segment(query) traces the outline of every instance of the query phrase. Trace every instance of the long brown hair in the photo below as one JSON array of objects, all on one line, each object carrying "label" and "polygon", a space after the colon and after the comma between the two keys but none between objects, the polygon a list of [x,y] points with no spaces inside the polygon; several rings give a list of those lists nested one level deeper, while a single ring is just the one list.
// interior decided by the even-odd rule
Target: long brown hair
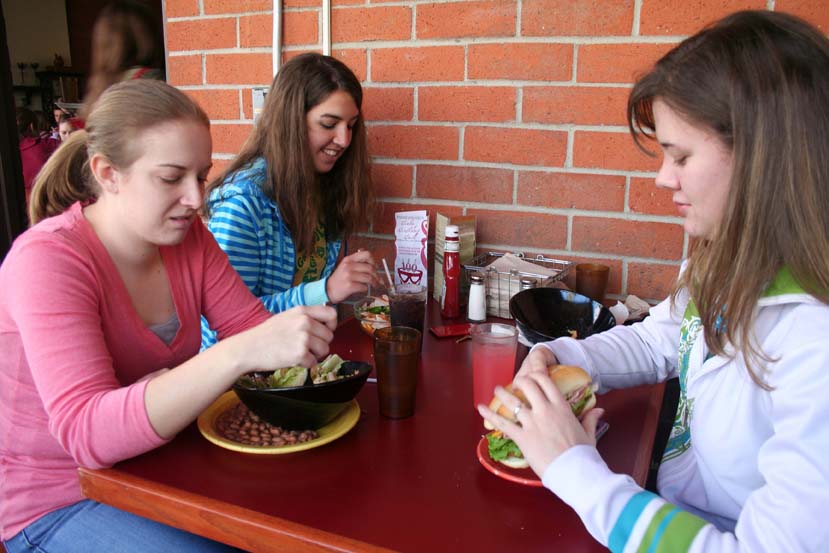
[{"label": "long brown hair", "polygon": [[27,108],[21,107],[16,107],[16,123],[19,137],[35,137],[39,135],[35,113]]},{"label": "long brown hair", "polygon": [[81,115],[87,118],[95,102],[108,87],[121,80],[124,72],[134,67],[162,68],[164,58],[164,47],[160,29],[149,7],[139,0],[117,0],[106,5],[96,19],[92,32],[91,69]]},{"label": "long brown hair", "polygon": [[[262,187],[265,195],[275,201],[295,243],[297,251],[309,252],[313,245],[313,235],[318,222],[322,221],[328,239],[346,237],[367,222],[373,198],[362,106],[362,89],[358,79],[347,66],[335,58],[314,53],[306,53],[291,59],[282,67],[273,82],[263,110],[252,133],[233,162],[205,189],[207,197],[235,172],[259,157],[265,158],[270,178]],[[321,103],[332,93],[339,90],[347,92],[353,99],[360,113],[352,131],[352,141],[330,172],[321,175],[316,171],[308,145],[306,115],[309,110]],[[210,216],[209,200],[203,208],[205,216]]]},{"label": "long brown hair", "polygon": [[100,153],[120,169],[127,169],[143,154],[135,145],[137,136],[143,131],[160,124],[181,120],[199,122],[209,129],[209,119],[203,110],[185,94],[161,81],[147,80],[121,82],[107,89],[96,104],[86,123],[85,129],[74,132],[48,160],[39,173],[35,181],[30,201],[29,210],[31,225],[45,218],[59,214],[77,201],[91,201],[97,198],[99,191],[97,183],[90,173],[87,162],[90,156]]},{"label": "long brown hair", "polygon": [[[653,101],[658,98],[692,124],[712,132],[732,151],[734,164],[724,217],[714,236],[696,243],[687,266],[672,296],[687,287],[699,311],[707,345],[714,354],[724,355],[729,343],[742,355],[753,381],[768,389],[761,375],[770,359],[761,349],[752,331],[758,299],[782,268],[787,268],[798,285],[825,304],[829,299],[829,150],[829,40],[807,22],[787,14],[762,11],[744,11],[733,14],[679,44],[634,85],[628,103],[630,129],[636,143],[645,151],[644,138],[654,139]],[[715,332],[721,315],[726,325]]]}]

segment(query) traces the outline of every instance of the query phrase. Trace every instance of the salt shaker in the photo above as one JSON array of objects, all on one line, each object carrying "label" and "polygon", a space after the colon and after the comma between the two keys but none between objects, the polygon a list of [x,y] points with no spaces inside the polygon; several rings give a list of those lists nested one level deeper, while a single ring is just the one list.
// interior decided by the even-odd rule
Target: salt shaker
[{"label": "salt shaker", "polygon": [[473,273],[469,275],[470,282],[467,321],[474,323],[482,323],[486,321],[486,300],[484,282],[484,277],[479,273]]}]

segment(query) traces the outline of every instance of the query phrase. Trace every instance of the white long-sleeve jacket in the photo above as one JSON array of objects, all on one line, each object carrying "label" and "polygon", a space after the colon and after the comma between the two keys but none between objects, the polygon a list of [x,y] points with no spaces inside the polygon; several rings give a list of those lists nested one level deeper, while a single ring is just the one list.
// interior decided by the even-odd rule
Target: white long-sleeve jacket
[{"label": "white long-sleeve jacket", "polygon": [[755,330],[758,342],[771,360],[763,377],[772,389],[767,392],[752,381],[739,354],[733,359],[709,355],[700,321],[686,292],[681,294],[673,308],[669,299],[656,306],[643,323],[618,327],[583,340],[561,339],[538,346],[550,348],[561,363],[584,367],[599,385],[599,391],[657,382],[679,375],[681,388],[678,414],[658,476],[659,496],[643,490],[629,476],[612,473],[593,447],[575,446],[560,456],[544,471],[543,484],[571,506],[579,515],[591,534],[613,551],[708,552],[712,551],[791,552],[829,551],[829,361],[829,307],[801,291],[784,270],[759,301]]}]

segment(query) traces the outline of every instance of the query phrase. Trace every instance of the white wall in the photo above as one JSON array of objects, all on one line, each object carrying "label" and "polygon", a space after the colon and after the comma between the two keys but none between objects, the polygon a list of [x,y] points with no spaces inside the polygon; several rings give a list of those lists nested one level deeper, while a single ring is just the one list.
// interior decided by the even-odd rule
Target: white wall
[{"label": "white wall", "polygon": [[35,62],[39,63],[39,71],[52,64],[56,52],[62,56],[66,66],[71,65],[69,40],[66,15],[65,0],[0,0],[5,18],[9,52],[13,75],[14,84],[36,84],[31,67],[25,69],[25,83],[21,83],[21,74],[16,64],[20,62],[30,63]]}]

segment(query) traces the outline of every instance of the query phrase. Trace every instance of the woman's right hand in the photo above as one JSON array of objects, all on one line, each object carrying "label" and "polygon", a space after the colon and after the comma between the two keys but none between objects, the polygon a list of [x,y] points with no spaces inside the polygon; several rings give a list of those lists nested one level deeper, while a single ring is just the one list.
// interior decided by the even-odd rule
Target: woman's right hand
[{"label": "woman's right hand", "polygon": [[516,376],[526,376],[533,373],[547,374],[549,365],[558,364],[558,360],[551,350],[543,346],[539,346],[532,349],[525,358]]},{"label": "woman's right hand", "polygon": [[344,257],[339,263],[333,272],[328,278],[326,285],[326,292],[330,301],[337,304],[355,293],[367,293],[369,285],[377,285],[382,284],[377,276],[377,269],[370,251],[359,250],[355,253]]},{"label": "woman's right hand", "polygon": [[240,368],[240,374],[254,370],[274,370],[285,367],[298,366],[311,367],[328,354],[330,344],[337,321],[337,314],[334,308],[322,305],[297,307],[272,316],[267,320],[253,328],[238,335],[237,351]]}]

